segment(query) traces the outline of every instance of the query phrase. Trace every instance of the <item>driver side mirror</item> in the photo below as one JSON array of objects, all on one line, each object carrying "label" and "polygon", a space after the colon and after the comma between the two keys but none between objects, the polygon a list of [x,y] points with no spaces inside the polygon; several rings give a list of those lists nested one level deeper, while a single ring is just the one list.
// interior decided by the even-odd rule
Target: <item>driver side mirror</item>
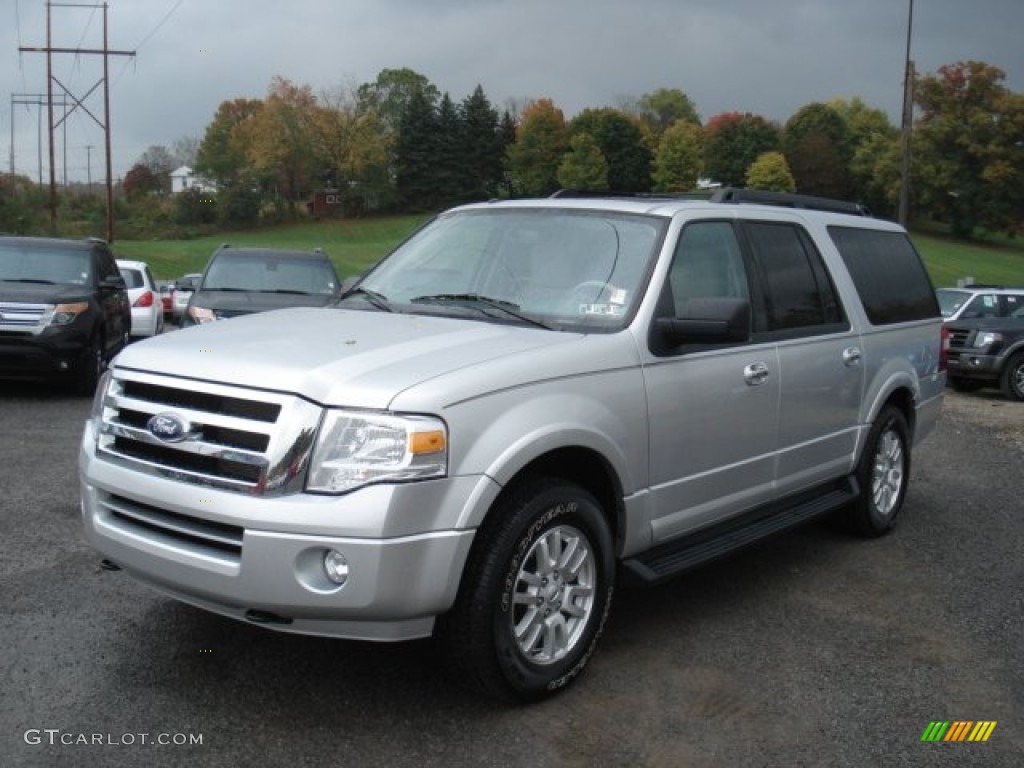
[{"label": "driver side mirror", "polygon": [[737,298],[716,297],[693,299],[687,302],[682,316],[656,319],[655,326],[659,336],[665,345],[672,348],[687,344],[714,344],[743,342],[749,340],[751,329],[751,309],[749,301]]}]

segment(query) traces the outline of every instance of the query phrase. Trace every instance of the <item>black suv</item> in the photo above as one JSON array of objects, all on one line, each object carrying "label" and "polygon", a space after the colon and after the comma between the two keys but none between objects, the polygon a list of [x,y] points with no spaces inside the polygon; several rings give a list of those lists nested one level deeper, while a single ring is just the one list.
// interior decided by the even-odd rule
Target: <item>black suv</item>
[{"label": "black suv", "polygon": [[304,251],[241,247],[223,245],[213,254],[181,320],[181,326],[186,327],[247,314],[297,306],[325,306],[339,299],[341,282],[329,258],[322,250]]},{"label": "black suv", "polygon": [[956,391],[972,391],[987,386],[999,386],[1008,398],[1019,401],[1024,400],[1024,305],[1008,317],[964,320],[948,324],[946,330],[948,334],[948,382]]},{"label": "black suv", "polygon": [[131,327],[131,310],[123,279],[107,244],[99,239],[72,240],[68,239],[0,236],[0,378],[27,380],[55,379],[71,383],[81,392],[92,394],[104,366],[125,346]]}]

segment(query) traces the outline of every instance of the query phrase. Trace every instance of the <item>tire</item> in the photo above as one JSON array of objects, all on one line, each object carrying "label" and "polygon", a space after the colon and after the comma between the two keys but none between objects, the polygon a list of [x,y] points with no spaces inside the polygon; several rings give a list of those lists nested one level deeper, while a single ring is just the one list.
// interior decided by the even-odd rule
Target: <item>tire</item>
[{"label": "tire", "polygon": [[907,491],[911,461],[907,422],[901,411],[890,404],[883,408],[871,428],[856,473],[861,492],[860,497],[847,509],[847,520],[854,531],[866,537],[879,537],[892,530],[902,509]]},{"label": "tire", "polygon": [[984,383],[977,380],[960,377],[949,377],[947,381],[949,385],[954,391],[962,393],[969,393],[978,391],[983,388]]},{"label": "tire", "polygon": [[612,602],[615,568],[611,533],[599,503],[582,488],[563,480],[535,477],[523,481],[501,498],[476,536],[453,609],[438,619],[434,637],[439,651],[459,680],[488,697],[515,702],[534,701],[560,691],[579,676],[596,648]]},{"label": "tire", "polygon": [[1001,378],[1001,388],[1006,397],[1012,400],[1019,401],[1024,400],[1024,352],[1017,352],[1007,362],[1003,370]]},{"label": "tire", "polygon": [[91,340],[89,346],[83,354],[80,377],[77,381],[75,388],[81,394],[90,396],[94,394],[105,365],[104,354],[104,346],[100,334],[95,334]]}]

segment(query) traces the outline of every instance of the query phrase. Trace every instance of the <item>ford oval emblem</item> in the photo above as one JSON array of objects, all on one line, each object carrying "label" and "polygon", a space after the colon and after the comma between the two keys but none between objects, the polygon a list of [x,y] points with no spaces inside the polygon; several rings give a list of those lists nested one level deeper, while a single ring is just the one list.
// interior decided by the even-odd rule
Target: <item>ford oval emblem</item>
[{"label": "ford oval emblem", "polygon": [[170,412],[165,412],[154,415],[147,421],[146,425],[149,432],[162,441],[172,443],[180,442],[193,436],[192,424],[177,414]]}]

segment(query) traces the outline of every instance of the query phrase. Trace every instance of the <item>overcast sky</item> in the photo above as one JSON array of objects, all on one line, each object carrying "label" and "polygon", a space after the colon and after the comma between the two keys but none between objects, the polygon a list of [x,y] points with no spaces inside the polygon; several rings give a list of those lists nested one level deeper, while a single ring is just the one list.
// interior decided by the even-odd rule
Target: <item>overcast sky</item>
[{"label": "overcast sky", "polygon": [[[692,99],[703,119],[724,111],[752,112],[783,122],[805,103],[858,96],[899,122],[909,0],[108,0],[109,48],[137,52],[136,57],[111,56],[110,65],[114,176],[120,177],[150,144],[170,145],[182,136],[201,137],[221,101],[241,97],[262,97],[275,74],[319,90],[373,81],[383,68],[412,68],[459,102],[479,83],[494,106],[547,97],[570,117],[587,107],[613,106],[663,87],[680,89]],[[1004,70],[1008,87],[1024,92],[1024,0],[914,0],[912,56],[920,73],[963,60],[980,60]],[[0,141],[3,171],[9,170],[13,114],[16,171],[36,179],[38,172],[38,108],[10,103],[11,94],[46,94],[45,53],[19,53],[18,47],[46,45],[45,0],[0,0],[0,98]],[[85,180],[90,160],[93,182],[103,178],[103,132],[81,111],[67,119],[66,162],[70,180]],[[102,10],[54,6],[52,10],[52,47],[102,48]],[[80,99],[102,78],[102,56],[53,54],[53,75]],[[103,118],[102,87],[83,102],[96,117]],[[63,176],[65,137],[57,132],[57,180]],[[48,179],[47,149],[43,144],[43,179]]]}]

